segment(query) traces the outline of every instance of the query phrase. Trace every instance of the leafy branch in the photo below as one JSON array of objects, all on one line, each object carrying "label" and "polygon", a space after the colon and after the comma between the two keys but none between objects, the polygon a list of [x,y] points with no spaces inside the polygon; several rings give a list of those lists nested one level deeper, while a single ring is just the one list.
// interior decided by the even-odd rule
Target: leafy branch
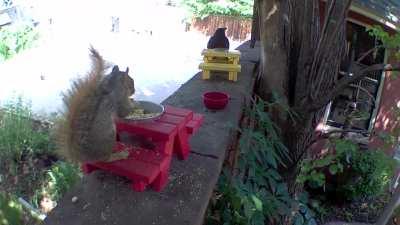
[{"label": "leafy branch", "polygon": [[192,13],[194,17],[197,17],[203,19],[208,16],[213,15],[218,15],[233,16],[247,18],[251,18],[253,11],[253,0],[231,0],[221,1],[199,0],[182,0],[182,4]]}]

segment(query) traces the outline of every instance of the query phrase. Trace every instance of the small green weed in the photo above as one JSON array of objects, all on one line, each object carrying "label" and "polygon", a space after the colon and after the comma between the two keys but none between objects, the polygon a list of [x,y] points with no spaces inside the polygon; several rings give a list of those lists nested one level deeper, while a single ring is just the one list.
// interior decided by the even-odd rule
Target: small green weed
[{"label": "small green weed", "polygon": [[10,100],[6,102],[0,112],[0,160],[9,161],[19,161],[24,153],[28,154],[48,152],[52,151],[53,147],[51,144],[49,133],[45,131],[35,131],[33,127],[33,115],[30,103],[26,101],[20,96],[18,97],[14,97]]},{"label": "small green weed", "polygon": [[33,206],[40,207],[40,202],[45,196],[55,202],[59,200],[75,183],[81,179],[82,175],[80,169],[76,165],[65,162],[60,161],[55,163],[47,173],[46,177],[43,181],[43,185],[41,189],[37,190],[32,199]]}]

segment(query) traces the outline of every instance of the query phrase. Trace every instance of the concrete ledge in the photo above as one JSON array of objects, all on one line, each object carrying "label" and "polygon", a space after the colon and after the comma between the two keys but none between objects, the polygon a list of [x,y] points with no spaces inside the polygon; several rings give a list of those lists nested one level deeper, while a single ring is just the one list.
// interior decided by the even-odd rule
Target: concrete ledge
[{"label": "concrete ledge", "polygon": [[[56,208],[48,216],[44,224],[53,225],[87,225],[92,224],[103,225],[151,225],[155,224],[166,225],[199,225],[203,223],[203,218],[211,195],[220,173],[225,154],[234,136],[232,132],[238,124],[248,97],[252,92],[254,84],[253,67],[259,53],[259,48],[249,49],[250,44],[246,43],[239,48],[242,53],[241,63],[242,67],[242,72],[238,74],[238,82],[227,81],[226,76],[214,76],[209,80],[201,80],[201,73],[197,74],[164,102],[172,106],[188,108],[205,116],[203,125],[191,139],[192,152],[187,160],[181,161],[174,158],[171,166],[169,183],[165,189],[159,193],[150,190],[142,193],[133,192],[127,180],[103,172],[97,171],[83,178],[82,182],[77,185],[63,197]],[[202,102],[202,93],[212,90],[225,91],[231,95],[230,102],[225,110],[216,112],[205,109]],[[79,200],[75,204],[70,201],[73,196],[77,196]]]}]

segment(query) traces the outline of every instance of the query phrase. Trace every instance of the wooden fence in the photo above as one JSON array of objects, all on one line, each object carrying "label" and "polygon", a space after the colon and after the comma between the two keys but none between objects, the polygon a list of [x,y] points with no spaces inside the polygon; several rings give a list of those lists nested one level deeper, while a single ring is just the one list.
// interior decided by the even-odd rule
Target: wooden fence
[{"label": "wooden fence", "polygon": [[207,35],[212,35],[217,28],[222,27],[226,27],[227,29],[226,33],[229,38],[236,40],[243,41],[250,38],[251,30],[251,26],[252,22],[251,19],[246,19],[229,16],[208,16],[202,20],[198,18],[194,18],[192,21],[191,28],[199,31]]}]

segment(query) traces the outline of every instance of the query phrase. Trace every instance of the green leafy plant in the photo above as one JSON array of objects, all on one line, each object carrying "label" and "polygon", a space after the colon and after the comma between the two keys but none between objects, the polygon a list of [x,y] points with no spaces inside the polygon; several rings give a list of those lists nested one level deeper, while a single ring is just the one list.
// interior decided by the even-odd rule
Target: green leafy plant
[{"label": "green leafy plant", "polygon": [[[366,29],[368,33],[372,36],[376,38],[376,39],[379,43],[379,45],[377,45],[375,49],[372,49],[374,54],[376,54],[379,49],[385,49],[389,50],[394,53],[394,55],[396,59],[400,59],[400,53],[399,49],[400,43],[400,35],[399,31],[394,34],[390,34],[383,29],[382,26],[376,25],[375,26],[371,26]],[[399,75],[399,71],[396,71],[396,70],[391,72],[391,73],[396,79]]]},{"label": "green leafy plant", "polygon": [[201,0],[182,0],[182,3],[194,17],[197,17],[202,19],[208,16],[213,15],[218,15],[233,16],[247,18],[251,18],[253,11],[253,1],[249,0],[229,0],[223,1]]},{"label": "green leafy plant", "polygon": [[32,203],[38,208],[40,204],[40,200],[44,197],[48,197],[53,201],[58,201],[75,183],[81,179],[82,175],[79,168],[76,165],[65,162],[60,161],[55,163],[47,173],[47,175],[43,182],[43,185],[41,189],[37,191],[32,199]]},{"label": "green leafy plant", "polygon": [[0,62],[4,61],[12,57],[22,51],[30,48],[34,45],[36,40],[39,38],[39,34],[33,26],[28,24],[14,24],[0,29]]},{"label": "green leafy plant", "polygon": [[381,41],[383,47],[391,49],[397,49],[399,45],[400,41],[400,33],[390,34],[384,30],[381,26],[376,25],[374,26],[368,27],[367,30],[370,35],[375,37]]},{"label": "green leafy plant", "polygon": [[8,160],[19,161],[24,153],[31,154],[41,152],[52,151],[52,146],[50,142],[50,138],[48,132],[34,130],[33,125],[33,115],[30,103],[26,101],[20,96],[19,97],[15,97],[5,103],[0,112],[0,160],[4,160],[3,162]]},{"label": "green leafy plant", "polygon": [[290,197],[287,186],[278,171],[280,167],[285,166],[284,161],[288,160],[288,151],[285,146],[281,142],[278,129],[271,120],[269,114],[265,112],[265,108],[276,106],[277,103],[266,103],[260,100],[252,110],[247,111],[250,123],[254,122],[254,126],[242,128],[239,142],[240,154],[238,163],[237,174],[233,174],[229,171],[225,170],[219,181],[216,197],[216,202],[210,207],[213,215],[208,217],[207,224],[257,225],[266,224],[280,224],[286,215],[291,215],[294,224],[316,224],[313,211],[308,206],[308,195],[304,194],[294,199]]},{"label": "green leafy plant", "polygon": [[63,162],[59,162],[54,165],[48,173],[49,178],[49,186],[51,195],[53,199],[57,200],[68,190],[82,177],[82,175],[79,168],[75,165],[69,163]]},{"label": "green leafy plant", "polygon": [[354,143],[348,140],[340,139],[332,139],[330,143],[331,143],[331,151],[321,157],[313,159],[305,159],[302,164],[300,173],[297,178],[297,182],[303,185],[307,182],[312,187],[324,187],[326,183],[326,176],[327,170],[331,175],[335,175],[344,171],[344,167],[349,163],[350,158],[354,155],[358,148]]},{"label": "green leafy plant", "polygon": [[4,193],[0,193],[0,225],[22,225],[23,217],[23,210],[21,205],[14,199]]},{"label": "green leafy plant", "polygon": [[316,217],[321,221],[323,221],[325,217],[329,214],[330,211],[328,207],[322,202],[316,199],[310,199],[309,204],[308,204],[310,207],[315,213],[315,217]]},{"label": "green leafy plant", "polygon": [[[316,188],[328,186],[340,193],[346,199],[351,200],[362,197],[373,196],[381,194],[384,189],[388,184],[393,175],[396,164],[394,160],[385,155],[382,151],[370,150],[360,150],[358,146],[349,140],[339,139],[331,139],[332,144],[329,152],[322,157],[317,159],[309,159],[304,161],[297,182],[303,184],[307,183],[312,188]],[[328,174],[330,177],[329,181],[327,178]]]},{"label": "green leafy plant", "polygon": [[[20,196],[30,201],[34,207],[39,208],[42,199],[45,197],[55,202],[75,183],[79,180],[81,175],[79,169],[75,166],[58,160],[54,153],[55,147],[51,137],[51,125],[43,123],[35,118],[32,112],[30,103],[20,96],[14,97],[3,103],[0,109],[0,178],[5,184],[1,190],[16,196]],[[27,221],[37,221],[36,217],[24,211],[23,224]],[[13,216],[7,211],[7,217]],[[0,201],[0,209],[2,204]]]},{"label": "green leafy plant", "polygon": [[345,183],[345,185],[341,187],[342,191],[348,199],[352,199],[360,197],[373,196],[378,195],[382,193],[384,189],[390,182],[393,176],[396,165],[395,161],[387,156],[381,151],[370,150],[368,151],[358,152],[358,154],[353,155],[351,162],[351,167],[350,172],[354,175],[352,179]]}]

